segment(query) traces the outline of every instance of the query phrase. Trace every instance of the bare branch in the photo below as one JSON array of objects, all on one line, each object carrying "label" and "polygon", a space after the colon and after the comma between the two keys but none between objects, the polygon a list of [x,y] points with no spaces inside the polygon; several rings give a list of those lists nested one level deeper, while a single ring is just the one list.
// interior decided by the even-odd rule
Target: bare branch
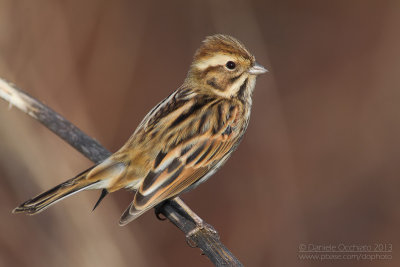
[{"label": "bare branch", "polygon": [[[0,97],[9,102],[10,108],[14,106],[39,121],[73,147],[92,161],[96,163],[102,161],[112,154],[102,146],[95,140],[88,136],[75,126],[60,115],[48,107],[11,84],[0,78]],[[238,259],[220,242],[217,232],[213,232],[207,229],[213,227],[203,222],[206,227],[199,229],[196,228],[196,222],[202,221],[200,217],[193,212],[179,197],[167,201],[157,207],[156,213],[161,213],[183,232],[185,233],[188,243],[194,247],[199,247],[208,258],[217,266],[242,266]]]}]

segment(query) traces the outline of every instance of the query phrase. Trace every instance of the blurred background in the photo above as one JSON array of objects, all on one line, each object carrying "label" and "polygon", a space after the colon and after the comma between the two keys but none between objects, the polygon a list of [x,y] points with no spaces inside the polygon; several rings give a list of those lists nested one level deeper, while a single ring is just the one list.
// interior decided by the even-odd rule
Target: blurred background
[{"label": "blurred background", "polygon": [[[183,82],[194,52],[206,35],[225,33],[238,37],[256,56],[257,60],[271,72],[259,77],[255,91],[252,118],[245,138],[238,150],[223,168],[209,181],[182,197],[189,206],[219,231],[223,243],[247,266],[400,266],[400,193],[400,104],[400,1],[353,0],[349,1],[281,1],[275,0],[231,1],[144,1],[0,0],[0,75],[53,108],[112,151],[117,150],[127,139],[147,112]],[[0,266],[212,266],[209,260],[196,249],[189,248],[182,233],[167,221],[160,222],[151,211],[125,227],[118,227],[119,217],[132,199],[131,193],[121,191],[106,198],[95,212],[90,212],[100,192],[83,192],[61,202],[37,216],[12,215],[11,210],[22,202],[91,166],[91,162],[30,117],[0,100]],[[333,260],[327,261],[301,260],[299,251],[301,244],[328,245],[362,245],[393,244],[392,260]]]}]

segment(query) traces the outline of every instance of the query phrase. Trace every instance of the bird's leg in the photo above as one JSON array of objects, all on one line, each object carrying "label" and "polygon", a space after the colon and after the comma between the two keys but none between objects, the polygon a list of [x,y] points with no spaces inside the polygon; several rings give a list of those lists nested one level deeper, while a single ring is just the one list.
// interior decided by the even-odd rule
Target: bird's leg
[{"label": "bird's leg", "polygon": [[210,233],[215,239],[219,239],[219,236],[217,231],[210,225],[206,223],[195,213],[179,198],[178,197],[174,199],[179,205],[180,205],[182,213],[183,216],[192,221],[196,224],[196,227],[190,231],[186,234],[187,243],[192,247],[196,246],[195,242],[192,238],[200,231],[206,231]]}]

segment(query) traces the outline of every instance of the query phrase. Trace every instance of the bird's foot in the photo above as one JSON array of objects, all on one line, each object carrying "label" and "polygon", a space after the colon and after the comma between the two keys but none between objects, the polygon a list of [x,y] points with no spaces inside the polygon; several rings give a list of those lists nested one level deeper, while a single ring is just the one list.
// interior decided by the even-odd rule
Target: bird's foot
[{"label": "bird's foot", "polygon": [[166,220],[167,219],[163,214],[161,210],[162,205],[159,205],[154,208],[155,215],[157,218],[158,219],[162,221]]}]

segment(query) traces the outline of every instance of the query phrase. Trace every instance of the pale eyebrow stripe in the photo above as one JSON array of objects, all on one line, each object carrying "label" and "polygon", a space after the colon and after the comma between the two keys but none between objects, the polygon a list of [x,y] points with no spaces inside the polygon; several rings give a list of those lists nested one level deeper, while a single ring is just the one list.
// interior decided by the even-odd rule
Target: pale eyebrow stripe
[{"label": "pale eyebrow stripe", "polygon": [[211,66],[226,65],[224,64],[228,61],[232,61],[234,60],[231,56],[223,54],[218,54],[214,56],[213,57],[202,60],[194,65],[200,70],[204,70]]}]

